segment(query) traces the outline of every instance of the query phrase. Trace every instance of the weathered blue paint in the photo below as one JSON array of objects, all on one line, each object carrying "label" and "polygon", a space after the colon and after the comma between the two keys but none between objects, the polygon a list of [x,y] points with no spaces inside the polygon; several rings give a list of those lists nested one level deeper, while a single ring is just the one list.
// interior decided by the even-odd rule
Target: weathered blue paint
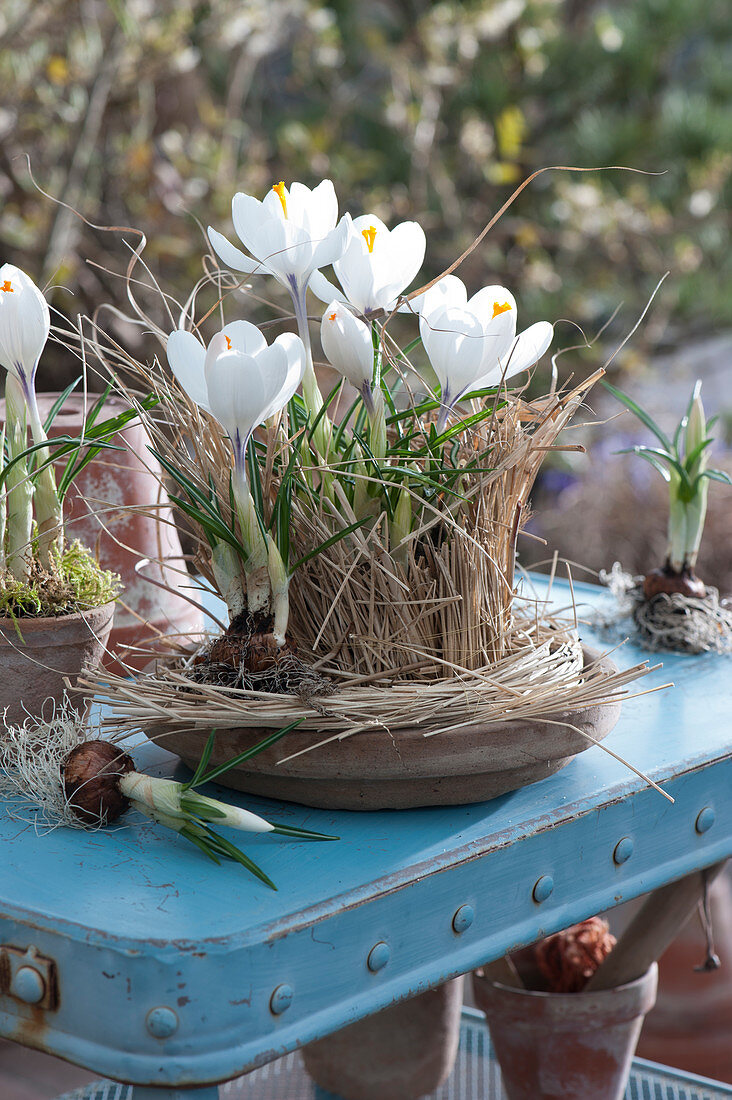
[{"label": "weathered blue paint", "polygon": [[[0,941],[54,960],[59,992],[54,1008],[41,1009],[0,993],[0,1034],[54,1053],[110,1077],[149,1086],[203,1085],[227,1079],[507,951],[732,854],[732,734],[728,659],[672,656],[636,690],[674,680],[676,688],[628,701],[608,743],[675,796],[674,806],[598,747],[589,749],[558,774],[524,790],[475,806],[363,814],[319,811],[242,796],[241,801],[263,815],[343,837],[340,842],[323,846],[254,835],[243,844],[280,886],[275,894],[233,865],[216,868],[168,832],[140,819],[94,834],[62,829],[45,836],[5,815],[0,822]],[[176,1013],[180,1025],[168,1038],[156,1038],[145,1025],[149,1013],[162,1005]],[[139,765],[169,775],[176,761],[156,747],[134,749]],[[389,944],[389,964],[375,973],[368,966],[369,953],[379,940]],[[272,1014],[271,997],[283,985],[296,991],[286,1012]],[[457,936],[452,922],[458,909],[471,906],[475,920]],[[533,898],[534,886],[543,875],[553,879],[553,890],[540,905]],[[633,857],[619,864],[613,856],[621,839],[633,837]],[[628,644],[615,657],[628,666],[647,656]],[[592,602],[602,597],[590,586],[575,584],[577,599]],[[699,814],[705,807],[714,812],[713,827],[698,831]],[[556,598],[568,603],[567,586],[555,584]]]}]

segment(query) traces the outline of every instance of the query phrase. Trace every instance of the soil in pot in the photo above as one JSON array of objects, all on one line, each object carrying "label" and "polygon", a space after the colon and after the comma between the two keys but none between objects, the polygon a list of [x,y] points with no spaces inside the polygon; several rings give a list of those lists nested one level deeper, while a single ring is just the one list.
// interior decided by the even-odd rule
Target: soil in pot
[{"label": "soil in pot", "polygon": [[[81,671],[99,665],[112,628],[115,605],[113,601],[100,607],[72,614],[49,617],[0,618],[0,710],[6,710],[5,721],[9,724],[21,724],[29,715],[50,718],[53,706],[64,698],[66,676],[73,683]],[[84,712],[89,700],[73,695],[72,704],[80,712]]]},{"label": "soil in pot", "polygon": [[323,1088],[346,1100],[415,1100],[434,1092],[449,1076],[457,1054],[464,979],[460,977],[347,1027],[331,1036],[307,1045],[302,1052],[305,1067],[313,1080]]},{"label": "soil in pot", "polygon": [[657,966],[655,962],[642,977],[625,985],[606,990],[571,993],[549,993],[508,987],[476,973],[472,981],[477,1006],[485,1012],[508,1100],[622,1100],[645,1014],[650,1011],[655,1001],[657,981]]}]

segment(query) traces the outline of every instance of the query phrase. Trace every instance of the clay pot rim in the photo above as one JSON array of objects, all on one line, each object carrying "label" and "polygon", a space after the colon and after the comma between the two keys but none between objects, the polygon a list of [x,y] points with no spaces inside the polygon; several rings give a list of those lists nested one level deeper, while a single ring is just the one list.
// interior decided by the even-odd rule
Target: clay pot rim
[{"label": "clay pot rim", "polygon": [[73,646],[91,634],[101,634],[113,620],[117,600],[113,600],[84,611],[80,611],[54,616],[33,616],[14,618],[7,615],[0,615],[0,651],[16,647],[20,642],[20,648],[45,646],[60,647]]},{"label": "clay pot rim", "polygon": [[570,1004],[576,1004],[580,997],[583,1001],[590,997],[603,997],[609,994],[615,994],[636,989],[648,982],[654,970],[658,969],[658,962],[653,962],[647,970],[639,977],[629,982],[604,989],[562,993],[548,991],[534,990],[505,985],[474,972],[474,980],[484,986],[488,986],[500,990],[500,994],[514,995],[515,999],[524,999],[528,996],[537,1000],[550,1000],[558,1005],[561,999]]},{"label": "clay pot rim", "polygon": [[6,623],[18,624],[21,628],[25,625],[49,626],[56,622],[64,623],[84,619],[88,616],[109,608],[113,610],[119,598],[119,596],[103,604],[96,605],[86,610],[47,616],[16,616],[0,613],[0,629]]}]

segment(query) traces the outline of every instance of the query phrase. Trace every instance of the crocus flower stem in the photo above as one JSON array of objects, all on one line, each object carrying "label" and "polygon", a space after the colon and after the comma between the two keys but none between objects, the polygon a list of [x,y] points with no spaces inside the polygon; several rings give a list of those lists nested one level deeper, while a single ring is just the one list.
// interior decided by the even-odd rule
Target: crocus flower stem
[{"label": "crocus flower stem", "polygon": [[386,459],[387,442],[385,408],[383,395],[380,388],[370,391],[370,405],[365,401],[370,427],[370,443],[372,452],[376,460],[381,463]]},{"label": "crocus flower stem", "polygon": [[240,557],[229,543],[221,541],[212,546],[211,557],[211,565],[218,590],[226,603],[231,620],[235,619],[246,608],[246,601],[242,581],[242,565]]},{"label": "crocus flower stem", "polygon": [[[28,474],[26,462],[22,460],[14,465],[7,475],[7,515],[6,522],[7,568],[15,579],[22,582],[29,580],[32,561],[32,547],[31,543],[33,508],[33,488]],[[25,422],[7,419],[9,454],[11,460],[24,452],[27,446]]]},{"label": "crocus flower stem", "polygon": [[243,453],[239,450],[232,476],[232,490],[237,509],[242,543],[247,553],[247,558],[244,566],[247,588],[247,607],[251,615],[268,611],[270,600],[270,585],[268,571],[269,552],[267,542],[261,530],[256,512],[256,508],[247,482]]},{"label": "crocus flower stem", "polygon": [[409,544],[404,541],[411,532],[412,524],[412,498],[409,490],[406,486],[399,491],[393,518],[390,524],[390,542],[392,556],[405,567],[408,560]]},{"label": "crocus flower stem", "polygon": [[[321,411],[323,404],[323,399],[314,370],[311,344],[304,289],[300,288],[294,277],[290,286],[298,332],[305,348],[306,363],[302,381],[302,388],[304,400],[313,422]],[[315,448],[321,458],[327,461],[332,435],[332,424],[327,413],[321,416],[314,434]]]},{"label": "crocus flower stem", "polygon": [[446,426],[448,416],[451,410],[452,406],[448,392],[446,390],[442,396],[440,408],[436,425],[436,430],[438,435],[442,434]]},{"label": "crocus flower stem", "polygon": [[[33,503],[38,535],[38,556],[42,565],[48,569],[52,564],[53,552],[61,552],[63,509],[58,495],[53,467],[49,464],[39,471],[35,479],[35,490],[33,494]],[[6,376],[5,394],[6,398],[6,416],[9,422],[22,424],[25,432],[26,424],[30,429],[34,444],[45,443],[48,438],[41,421],[33,385],[26,385],[11,373]],[[37,467],[49,462],[50,452],[44,448],[34,453]]]},{"label": "crocus flower stem", "polygon": [[[7,496],[7,492],[4,485],[0,490],[0,574],[6,569],[5,543],[7,508],[6,504]],[[5,462],[5,441],[6,435],[4,424],[0,430],[0,474],[4,470]]]},{"label": "crocus flower stem", "polygon": [[277,645],[281,646],[285,644],[289,613],[289,573],[278,548],[271,535],[267,535],[268,557],[268,571],[270,580],[274,620],[272,632]]}]

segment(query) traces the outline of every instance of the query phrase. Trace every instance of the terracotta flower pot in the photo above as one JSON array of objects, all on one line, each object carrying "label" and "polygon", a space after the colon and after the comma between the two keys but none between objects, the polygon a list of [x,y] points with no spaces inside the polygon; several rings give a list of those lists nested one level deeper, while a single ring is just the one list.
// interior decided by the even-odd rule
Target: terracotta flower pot
[{"label": "terracotta flower pot", "polygon": [[307,1045],[302,1052],[304,1064],[310,1076],[318,1085],[346,1100],[415,1100],[435,1091],[450,1074],[457,1054],[463,994],[463,975],[453,980],[347,1027],[331,1036]]},{"label": "terracotta flower pot", "polygon": [[[135,654],[124,647],[154,648],[155,639],[161,634],[198,634],[203,629],[203,614],[175,592],[177,585],[186,583],[186,570],[172,509],[158,481],[159,466],[148,449],[150,440],[141,424],[134,420],[115,441],[123,450],[102,450],[76,478],[63,504],[67,539],[77,539],[94,551],[102,567],[120,575],[124,589],[117,609],[105,666],[124,675],[124,668],[113,656],[116,649],[127,666],[138,670],[149,662],[149,653]],[[71,394],[56,417],[49,433],[51,437],[80,435],[84,420],[84,394]],[[166,559],[166,567],[149,567],[144,573],[174,591],[165,591],[137,574],[135,566],[144,557]],[[128,406],[118,397],[110,395],[99,420],[121,414]],[[40,415],[44,420],[59,393],[38,393]],[[131,511],[131,507],[156,508],[158,519]],[[91,408],[99,395],[91,393],[87,398],[87,410]],[[4,420],[4,401],[0,405],[0,420]],[[63,469],[66,459],[56,464]]]},{"label": "terracotta flower pot", "polygon": [[[15,622],[7,617],[0,618],[0,713],[7,707],[6,723],[22,723],[29,715],[51,717],[53,704],[61,701],[65,691],[64,676],[73,683],[84,668],[92,668],[100,662],[111,631],[115,607],[115,602],[91,610],[63,616],[19,619]],[[80,713],[86,710],[86,699],[73,695],[71,702]]]},{"label": "terracotta flower pot", "polygon": [[510,988],[474,973],[473,985],[476,1004],[485,1013],[508,1100],[622,1100],[644,1017],[654,1004],[657,984],[657,966],[655,962],[642,977],[631,983],[610,990],[562,994],[539,992]]}]

